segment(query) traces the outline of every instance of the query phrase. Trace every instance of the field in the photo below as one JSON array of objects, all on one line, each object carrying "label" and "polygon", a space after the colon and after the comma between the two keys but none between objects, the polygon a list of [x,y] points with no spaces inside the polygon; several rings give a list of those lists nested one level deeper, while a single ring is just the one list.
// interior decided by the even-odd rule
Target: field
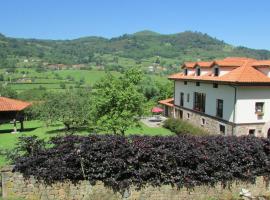
[{"label": "field", "polygon": [[[47,139],[54,136],[66,134],[63,131],[63,125],[60,124],[53,126],[46,127],[41,121],[26,121],[25,124],[25,131],[21,133],[15,134],[11,134],[12,130],[12,124],[6,124],[0,125],[0,150],[8,149],[12,149],[16,145],[18,137],[23,135],[24,136],[28,136],[35,135],[41,138]],[[148,127],[143,124],[142,123],[140,128],[133,128],[128,130],[126,134],[129,135],[135,134],[140,135],[149,135],[153,136],[158,135],[170,135],[174,134],[172,133],[167,129],[163,128],[152,128]],[[0,156],[0,166],[2,166],[6,164],[5,156],[1,155]],[[75,133],[79,134],[86,135],[90,133],[86,130],[81,131]]]},{"label": "field", "polygon": [[[4,81],[0,82],[0,84],[7,84],[11,88],[15,90],[19,93],[27,90],[36,89],[44,89],[54,91],[71,88],[92,86],[96,82],[105,76],[106,72],[103,70],[92,69],[92,70],[69,69],[59,70],[50,70],[39,72],[32,68],[17,68],[15,72],[10,73],[6,73],[5,69],[0,69],[0,74],[4,74]],[[153,80],[165,83],[167,80],[166,76],[150,75],[153,79]],[[113,71],[109,73],[119,77],[120,73]]]},{"label": "field", "polygon": [[[15,90],[19,92],[24,91],[22,90],[45,88],[51,90],[63,89],[71,87],[76,87],[76,85],[85,86],[91,86],[107,74],[103,71],[93,70],[78,70],[74,69],[66,70],[53,70],[42,72],[37,72],[33,69],[25,68],[20,68],[14,73],[5,74],[5,80],[10,87]],[[118,76],[120,74],[117,72],[110,72],[114,75]]]}]

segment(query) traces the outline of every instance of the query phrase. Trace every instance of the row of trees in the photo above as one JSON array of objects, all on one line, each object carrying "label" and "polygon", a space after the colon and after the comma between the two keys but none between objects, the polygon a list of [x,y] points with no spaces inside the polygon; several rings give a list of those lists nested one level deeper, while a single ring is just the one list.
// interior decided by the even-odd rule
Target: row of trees
[{"label": "row of trees", "polygon": [[32,107],[31,112],[35,118],[38,118],[44,121],[49,125],[60,122],[64,124],[67,130],[78,128],[90,127],[91,130],[95,132],[104,132],[124,135],[126,130],[131,127],[139,126],[139,118],[144,114],[146,98],[140,90],[140,86],[142,79],[142,75],[140,71],[134,69],[130,69],[125,74],[120,77],[115,77],[110,74],[108,74],[101,80],[94,85],[93,88],[74,90],[70,90],[63,92],[48,94],[44,101],[40,101],[36,105]]}]

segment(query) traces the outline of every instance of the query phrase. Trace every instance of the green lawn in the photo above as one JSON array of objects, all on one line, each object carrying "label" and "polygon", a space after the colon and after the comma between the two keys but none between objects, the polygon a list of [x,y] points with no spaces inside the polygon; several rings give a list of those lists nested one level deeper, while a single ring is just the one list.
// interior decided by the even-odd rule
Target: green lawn
[{"label": "green lawn", "polygon": [[[0,149],[12,149],[15,145],[19,136],[23,135],[26,136],[36,135],[40,137],[40,138],[44,138],[47,139],[53,136],[64,134],[65,133],[61,131],[63,127],[61,124],[53,126],[46,127],[41,121],[26,121],[25,124],[25,128],[26,130],[24,132],[15,134],[11,134],[12,130],[12,124],[8,124],[0,125]],[[143,124],[141,124],[141,128],[133,128],[127,131],[127,135],[135,134],[140,135],[148,135],[152,136],[159,135],[165,136],[166,135],[174,135],[168,129],[162,128],[150,128]],[[2,166],[6,164],[6,160],[5,160],[4,156],[0,155],[0,166]],[[83,131],[78,132],[78,134],[85,135],[90,134],[85,130]]]}]

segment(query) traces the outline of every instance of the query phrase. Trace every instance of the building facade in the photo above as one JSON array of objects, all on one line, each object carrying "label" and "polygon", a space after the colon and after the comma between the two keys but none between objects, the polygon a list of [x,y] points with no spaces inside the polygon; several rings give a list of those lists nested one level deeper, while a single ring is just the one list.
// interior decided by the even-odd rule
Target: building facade
[{"label": "building facade", "polygon": [[195,125],[205,128],[209,132],[214,134],[231,135],[253,135],[261,137],[270,137],[270,111],[270,61],[266,60],[260,61],[248,58],[224,58],[226,59],[207,62],[198,62],[186,63],[182,66],[183,72],[171,76],[168,78],[174,82],[174,97],[170,105],[166,104],[167,99],[159,102],[164,106],[164,110],[170,108],[172,112],[171,116],[177,118],[188,120]]}]

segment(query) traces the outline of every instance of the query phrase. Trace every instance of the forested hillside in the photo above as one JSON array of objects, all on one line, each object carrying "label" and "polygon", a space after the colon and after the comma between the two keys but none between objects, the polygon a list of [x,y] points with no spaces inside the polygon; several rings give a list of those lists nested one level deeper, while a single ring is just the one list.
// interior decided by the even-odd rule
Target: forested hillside
[{"label": "forested hillside", "polygon": [[45,62],[53,64],[57,63],[68,64],[84,64],[93,63],[97,65],[106,64],[107,60],[102,57],[107,54],[112,58],[112,62],[117,64],[119,59],[127,59],[139,65],[146,60],[150,60],[163,66],[168,66],[182,63],[183,61],[196,60],[206,60],[218,58],[222,58],[228,56],[244,56],[253,57],[259,59],[266,59],[270,58],[270,51],[264,50],[256,50],[243,47],[235,47],[224,42],[209,36],[209,35],[197,32],[185,32],[176,34],[164,35],[149,31],[143,31],[132,34],[125,34],[119,37],[108,39],[100,37],[87,37],[71,40],[49,40],[23,39],[11,38],[0,34],[0,67],[5,68],[10,67],[19,66],[22,61],[26,59],[37,61],[41,63]]}]

